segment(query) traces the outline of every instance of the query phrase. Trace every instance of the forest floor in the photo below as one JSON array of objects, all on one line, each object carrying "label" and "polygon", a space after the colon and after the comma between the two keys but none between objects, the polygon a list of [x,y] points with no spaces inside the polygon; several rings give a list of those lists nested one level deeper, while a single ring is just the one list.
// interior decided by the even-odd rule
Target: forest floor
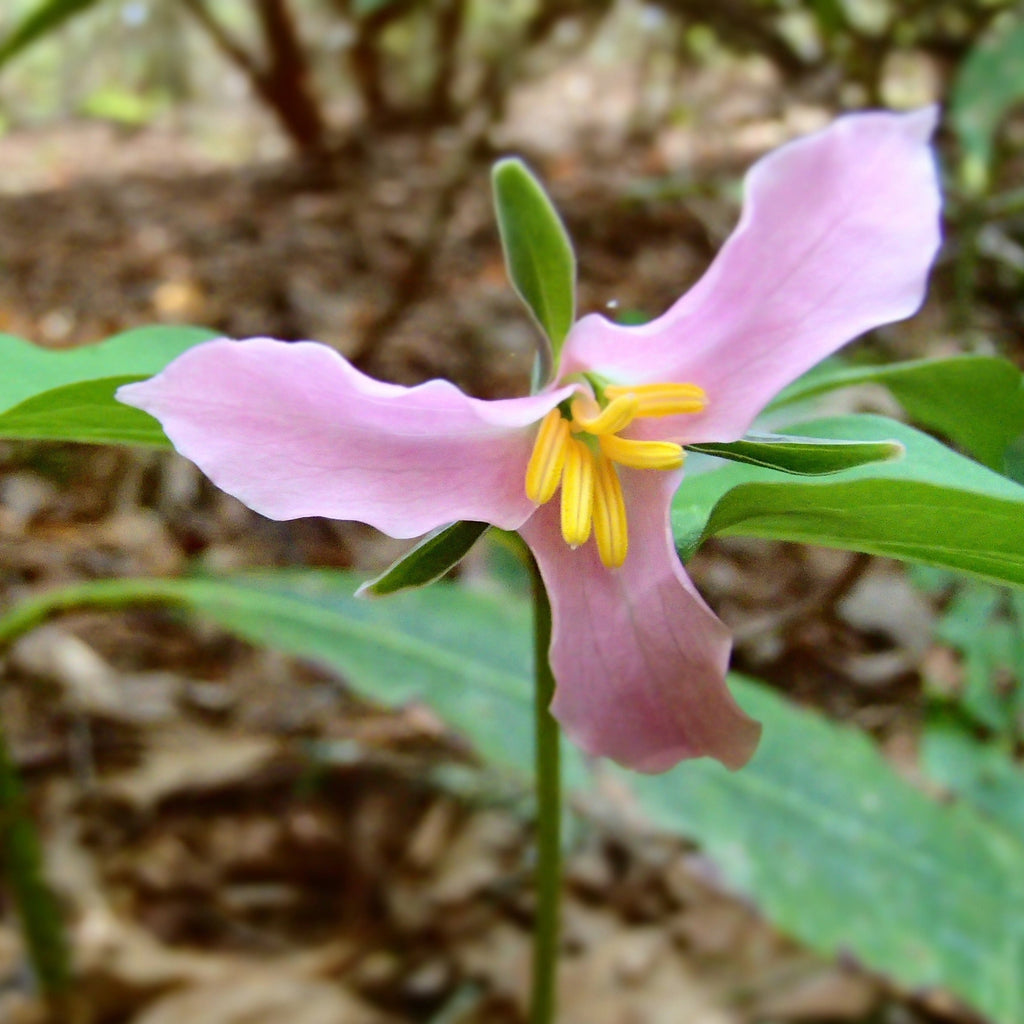
[{"label": "forest floor", "polygon": [[[0,710],[42,830],[49,869],[71,925],[80,988],[91,1024],[223,1024],[520,1021],[529,979],[529,824],[518,810],[475,805],[423,781],[423,766],[449,753],[442,730],[421,708],[382,713],[346,694],[342,679],[165,613],[151,610],[64,618],[26,637],[5,658]],[[331,181],[284,160],[228,165],[172,124],[128,132],[84,121],[0,138],[0,329],[53,347],[90,342],[137,323],[190,321],[242,336],[321,339],[373,375],[406,384],[441,375],[484,398],[521,393],[528,379],[533,330],[506,281],[488,194],[488,162],[451,134],[382,136],[350,153]],[[564,1024],[744,1024],[751,1021],[926,1020],[944,1012],[855,966],[817,958],[773,930],[749,905],[716,887],[714,872],[693,847],[594,823],[580,828],[566,869]],[[539,133],[528,112],[545,97],[521,96],[493,149],[524,151],[550,186],[578,246],[582,309],[662,310],[699,276],[734,222],[737,176],[757,153],[826,119],[823,112],[791,105],[757,67],[694,85],[708,120],[670,129],[648,127],[630,109],[602,102],[604,83],[566,72],[546,85],[561,97],[544,108],[578,112]],[[275,565],[379,567],[400,549],[364,527],[316,520],[269,524],[211,487],[183,460],[107,449],[7,444],[0,449],[0,598],[6,607],[40,588],[82,579]],[[737,666],[836,716],[868,728],[898,764],[911,765],[921,698],[921,665],[951,657],[931,639],[935,608],[894,564],[843,553],[732,540],[707,546],[691,566],[703,593],[737,633]],[[0,922],[0,1022],[40,1021],[9,907]],[[941,300],[933,300],[918,319],[875,337],[874,346],[901,357],[950,350]],[[312,790],[303,746],[316,740],[349,740],[359,756],[320,768]]]}]

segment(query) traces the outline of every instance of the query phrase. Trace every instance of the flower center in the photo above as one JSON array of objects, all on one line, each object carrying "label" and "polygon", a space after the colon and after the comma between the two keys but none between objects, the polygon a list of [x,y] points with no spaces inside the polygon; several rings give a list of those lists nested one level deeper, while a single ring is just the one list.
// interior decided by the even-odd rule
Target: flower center
[{"label": "flower center", "polygon": [[623,565],[629,547],[625,503],[616,465],[645,469],[670,470],[680,468],[685,457],[681,445],[671,442],[630,439],[619,436],[634,420],[701,412],[706,405],[706,395],[699,386],[685,382],[629,386],[611,385],[598,389],[599,399],[578,395],[569,402],[568,411],[559,406],[549,412],[541,424],[526,471],[525,487],[527,496],[539,505],[548,502],[561,485],[561,530],[564,539],[573,549],[585,543],[593,531],[602,563],[610,569]]}]

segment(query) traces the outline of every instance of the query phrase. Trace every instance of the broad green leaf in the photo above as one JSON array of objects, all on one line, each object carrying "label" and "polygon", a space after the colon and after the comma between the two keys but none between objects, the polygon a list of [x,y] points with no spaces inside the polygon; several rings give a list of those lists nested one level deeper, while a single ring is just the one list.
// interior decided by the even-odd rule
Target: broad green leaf
[{"label": "broad green leaf", "polygon": [[[744,708],[766,724],[761,748],[747,768],[732,773],[711,762],[691,762],[661,776],[642,776],[613,769],[617,807],[628,807],[663,833],[684,835],[704,846],[724,883],[742,893],[784,930],[820,952],[853,957],[908,989],[939,988],[951,991],[998,1024],[1024,1024],[1024,994],[1018,980],[1024,940],[1024,845],[967,806],[936,803],[898,778],[863,734],[828,723],[748,680],[732,679],[733,689]],[[186,579],[91,582],[25,602],[0,619],[0,643],[7,642],[56,611],[88,606],[124,606],[144,600],[178,604],[250,640],[314,660],[339,672],[356,691],[388,704],[422,700],[465,736],[483,757],[525,783],[531,772],[531,709],[529,605],[522,601],[494,597],[443,584],[373,603],[350,596],[358,581],[347,573],[265,572],[218,580]],[[580,756],[566,745],[568,784],[578,792],[588,783]]]},{"label": "broad green leaf", "polygon": [[954,698],[963,713],[979,724],[1003,736],[1010,744],[1024,731],[1024,591],[993,587],[989,584],[964,580],[956,589],[934,630],[935,638],[953,647],[960,656],[963,672],[962,684]]},{"label": "broad green leaf", "polygon": [[[0,648],[56,611],[86,607],[122,607],[143,602],[175,604],[208,617],[252,643],[268,646],[320,664],[339,673],[354,690],[392,707],[417,700],[431,707],[448,724],[470,740],[485,761],[524,783],[532,772],[532,653],[529,604],[519,599],[504,600],[440,582],[429,589],[410,590],[381,601],[370,601],[354,596],[363,578],[348,573],[327,571],[265,571],[221,579],[202,578],[104,581],[78,585],[22,603],[0,619]],[[580,786],[584,777],[581,758],[566,749],[567,774]]]},{"label": "broad green leaf", "polygon": [[879,366],[851,367],[837,361],[827,363],[813,370],[788,388],[771,405],[775,410],[840,388],[873,383],[884,385],[918,424],[942,434],[989,467],[1002,473],[1008,447],[1024,434],[1024,386],[1020,370],[1007,360],[989,357],[963,355],[940,359],[924,359]]},{"label": "broad green leaf", "polygon": [[575,318],[575,258],[570,239],[558,214],[542,186],[522,161],[513,157],[497,161],[492,172],[492,184],[498,224],[508,273],[514,288],[532,313],[550,344],[551,350],[541,353],[542,380],[546,380]]},{"label": "broad green leaf", "polygon": [[489,529],[489,524],[469,521],[460,521],[430,534],[378,576],[362,585],[357,593],[361,596],[383,596],[407,589],[420,587],[438,580],[462,560],[476,542]]},{"label": "broad green leaf", "polygon": [[748,767],[733,774],[710,762],[695,762],[662,776],[644,777],[615,772],[615,783],[633,791],[637,806],[658,829],[693,837],[704,847],[723,882],[749,897],[776,926],[820,952],[852,957],[914,990],[937,987],[956,993],[989,1019],[1005,1024],[1024,1023],[1024,988],[1021,984],[1021,957],[1024,950],[1024,847],[966,806],[935,803],[897,777],[865,736],[794,707],[778,695],[746,681],[734,680],[733,687],[744,709],[765,724],[761,747]]},{"label": "broad green leaf", "polygon": [[975,196],[985,192],[991,177],[996,133],[1004,117],[1014,105],[1024,99],[1024,76],[1020,73],[1024,62],[1024,22],[1019,17],[1001,25],[985,36],[974,46],[960,65],[952,85],[949,109],[949,120],[962,148],[961,181],[965,188]]},{"label": "broad green leaf", "polygon": [[0,67],[22,51],[57,29],[67,21],[91,8],[99,5],[104,0],[42,0],[39,4],[25,15],[0,42]]},{"label": "broad green leaf", "polygon": [[199,327],[158,325],[130,330],[99,343],[63,350],[48,350],[9,335],[0,335],[0,364],[5,369],[0,378],[0,412],[45,392],[65,385],[115,377],[148,377],[158,372],[174,358],[195,344],[218,336],[216,332]]},{"label": "broad green leaf", "polygon": [[827,477],[799,479],[770,469],[736,464],[685,478],[674,500],[672,516],[677,545],[687,558],[706,537],[716,534],[752,536],[854,550],[969,572],[994,581],[1024,587],[1024,488],[957,453],[915,429],[883,417],[849,416],[796,425],[793,430],[803,436],[901,442],[907,451],[902,459],[853,468]]},{"label": "broad green leaf", "polygon": [[119,386],[146,378],[134,376],[85,381],[52,389],[27,400],[0,414],[0,438],[20,440],[47,440],[104,444],[125,444],[164,447],[171,447],[158,421],[145,413],[118,402],[113,395]]},{"label": "broad green leaf", "polygon": [[954,721],[940,720],[927,724],[922,743],[922,761],[925,772],[935,781],[965,801],[1004,829],[1024,849],[1024,769],[1003,750],[990,743],[983,743]]},{"label": "broad green leaf", "polygon": [[748,434],[738,441],[725,443],[707,443],[687,445],[689,450],[745,464],[764,467],[795,475],[826,475],[869,463],[899,458],[905,449],[897,442],[832,441],[783,435]]}]

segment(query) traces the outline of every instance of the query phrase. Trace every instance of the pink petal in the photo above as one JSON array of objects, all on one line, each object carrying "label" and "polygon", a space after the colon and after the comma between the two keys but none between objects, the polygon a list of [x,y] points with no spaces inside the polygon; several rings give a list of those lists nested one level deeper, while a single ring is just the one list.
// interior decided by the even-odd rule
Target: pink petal
[{"label": "pink petal", "polygon": [[244,341],[216,340],[191,349],[150,380],[120,388],[117,398],[158,418],[175,447],[221,487],[257,511],[273,519],[319,516],[366,522],[395,537],[411,537],[458,519],[484,521],[515,530],[535,509],[524,493],[524,476],[538,420],[573,390],[569,388],[522,399],[484,401],[468,397],[448,382],[436,380],[411,388],[382,383],[363,375],[331,348],[310,342],[286,343],[263,338]]},{"label": "pink petal", "polygon": [[677,417],[674,424],[646,424],[644,430],[686,441],[729,440],[742,436],[755,416],[778,391],[827,355],[866,330],[911,316],[923,302],[928,271],[940,243],[940,200],[936,167],[928,143],[939,115],[934,107],[907,114],[875,112],[842,117],[824,131],[788,144],[759,161],[746,176],[746,199],[740,223],[702,279],[660,318],[638,328],[619,327],[594,314],[577,323],[566,342],[562,374],[590,369],[622,382],[687,381],[699,384],[709,395],[709,408],[699,416]]},{"label": "pink petal", "polygon": [[668,506],[680,479],[677,473],[621,470],[629,518],[630,546],[625,564],[617,570],[606,569],[599,560],[593,539],[573,552],[563,541],[559,532],[557,500],[542,506],[520,530],[536,557],[552,605],[553,633],[550,656],[557,686],[552,711],[570,738],[592,756],[605,756],[638,771],[661,772],[685,758],[709,755],[736,769],[752,756],[761,728],[738,708],[724,682],[730,647],[728,631],[698,595],[677,558],[669,526]]}]

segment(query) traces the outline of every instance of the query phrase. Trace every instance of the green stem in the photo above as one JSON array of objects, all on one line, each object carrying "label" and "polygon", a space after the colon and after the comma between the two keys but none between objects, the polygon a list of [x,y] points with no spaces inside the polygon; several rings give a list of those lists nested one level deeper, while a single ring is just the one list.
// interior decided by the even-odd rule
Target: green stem
[{"label": "green stem", "polygon": [[538,571],[534,566],[533,600],[534,606],[535,673],[535,760],[537,811],[536,834],[536,877],[535,884],[536,916],[534,928],[533,983],[530,1024],[554,1024],[560,921],[559,909],[561,885],[561,809],[560,738],[559,727],[549,711],[555,684],[549,661],[551,614],[548,598]]},{"label": "green stem", "polygon": [[[2,726],[0,721],[0,869],[9,888],[19,916],[24,944],[41,993],[50,1008],[52,1019],[67,1022],[79,1019],[78,1008],[72,997],[69,946],[57,900],[45,880],[41,847],[37,831],[28,812],[20,776],[8,750]],[[173,602],[173,595],[162,592],[158,582],[150,581],[109,581],[83,584],[25,600],[0,618],[0,653],[19,638],[55,615],[80,608],[94,607],[115,608],[146,601]]]},{"label": "green stem", "polygon": [[8,751],[5,738],[0,727],[0,853],[3,874],[10,889],[19,915],[24,941],[40,991],[53,1008],[59,1006],[67,995],[70,981],[69,953],[61,915],[55,899],[44,878],[41,849],[36,829],[28,813],[20,777]]}]

